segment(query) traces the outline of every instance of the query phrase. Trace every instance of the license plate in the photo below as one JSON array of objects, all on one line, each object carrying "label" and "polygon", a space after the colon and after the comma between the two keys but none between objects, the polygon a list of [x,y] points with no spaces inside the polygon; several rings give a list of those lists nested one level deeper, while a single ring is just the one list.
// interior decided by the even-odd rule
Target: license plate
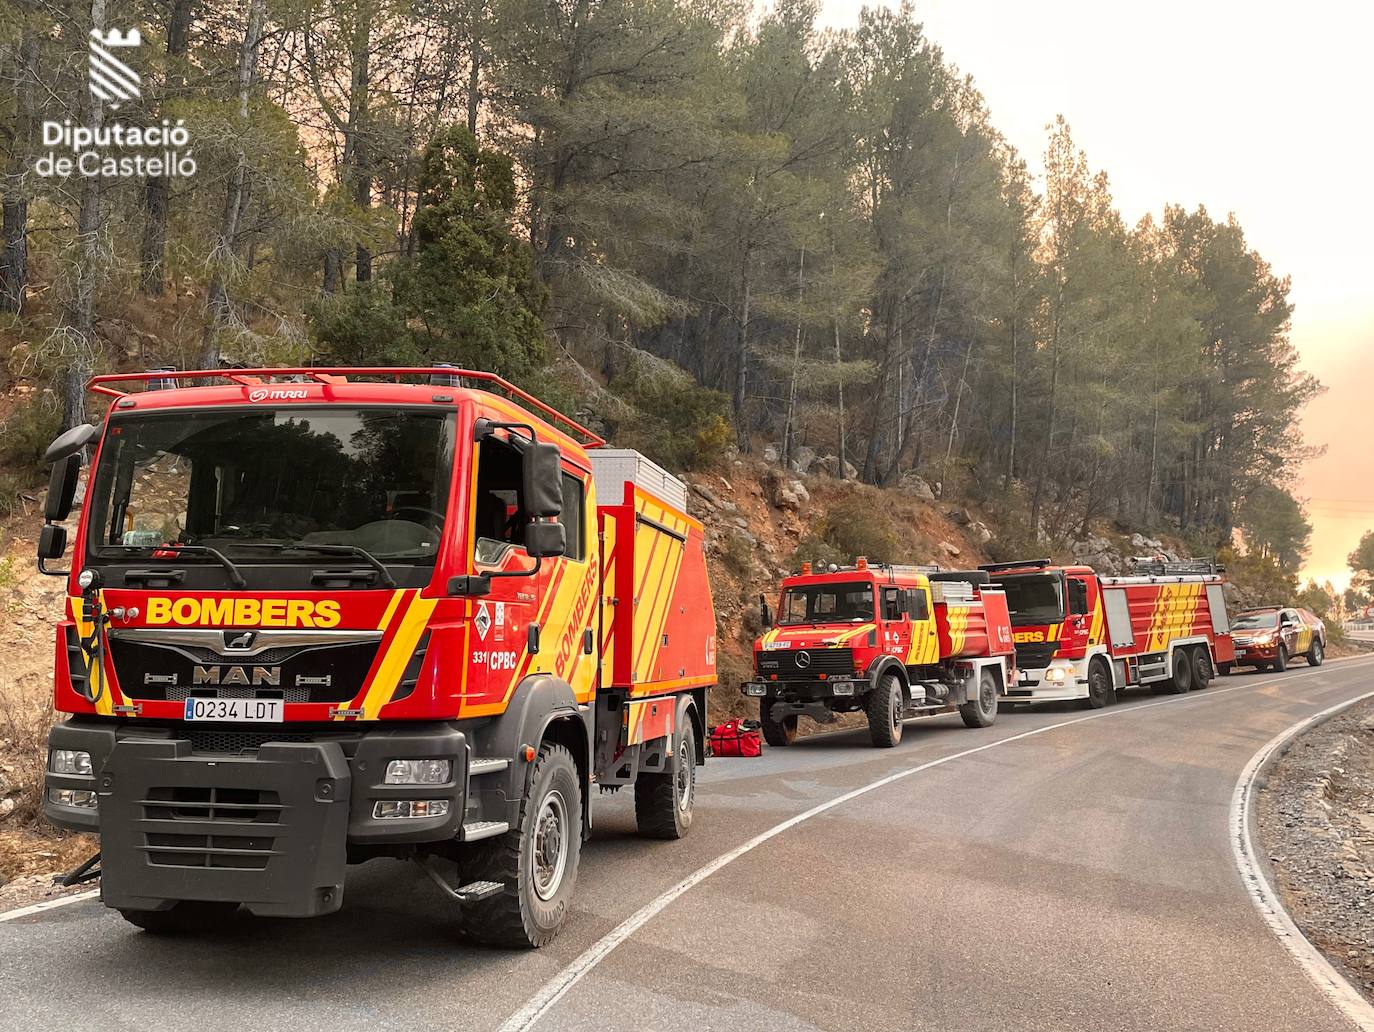
[{"label": "license plate", "polygon": [[282,722],[284,704],[282,700],[197,698],[193,697],[185,699],[184,716],[185,721],[262,722]]}]

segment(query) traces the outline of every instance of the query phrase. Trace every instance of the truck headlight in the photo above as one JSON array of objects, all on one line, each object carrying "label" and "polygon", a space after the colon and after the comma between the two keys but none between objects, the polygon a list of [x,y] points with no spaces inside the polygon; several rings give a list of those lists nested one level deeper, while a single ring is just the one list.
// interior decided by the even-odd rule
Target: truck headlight
[{"label": "truck headlight", "polygon": [[52,751],[50,755],[49,771],[53,773],[68,775],[92,775],[93,771],[90,754],[86,751],[57,749]]},{"label": "truck headlight", "polygon": [[388,785],[424,785],[447,784],[451,779],[452,762],[447,759],[403,759],[389,761],[383,782]]},{"label": "truck headlight", "polygon": [[1066,672],[1064,668],[1051,668],[1047,670],[1044,676],[1044,681],[1052,683],[1061,683],[1065,680]]},{"label": "truck headlight", "polygon": [[48,796],[50,802],[59,805],[89,808],[96,808],[96,794],[91,791],[64,789],[49,789]]},{"label": "truck headlight", "polygon": [[855,690],[853,681],[832,681],[831,687],[833,694],[837,696],[853,696]]},{"label": "truck headlight", "polygon": [[767,695],[767,684],[760,682],[749,682],[744,685],[744,692],[746,696],[755,697],[762,697]]},{"label": "truck headlight", "polygon": [[443,817],[449,815],[449,800],[378,800],[374,806],[373,819],[394,819]]}]

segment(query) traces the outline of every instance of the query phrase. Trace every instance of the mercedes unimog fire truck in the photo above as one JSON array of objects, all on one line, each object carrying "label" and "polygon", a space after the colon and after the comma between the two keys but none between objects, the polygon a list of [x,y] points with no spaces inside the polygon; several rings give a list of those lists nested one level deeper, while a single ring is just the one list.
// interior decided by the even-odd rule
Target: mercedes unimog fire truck
[{"label": "mercedes unimog fire truck", "polygon": [[754,643],[754,678],[742,686],[744,695],[759,698],[761,727],[768,744],[782,747],[795,741],[800,715],[827,724],[840,712],[866,712],[873,745],[892,748],[901,740],[903,719],[957,710],[968,727],[987,727],[995,720],[999,698],[1014,681],[1013,637],[1005,597],[982,572],[939,572],[933,567],[871,565],[860,556],[854,566],[815,572],[805,563],[800,574],[783,580],[775,625],[765,600],[759,599],[767,631]]},{"label": "mercedes unimog fire truck", "polygon": [[699,523],[687,515],[685,486],[634,452],[605,449],[594,434],[493,375],[445,368],[272,369],[96,376],[90,388],[113,399],[103,426],[78,426],[55,441],[39,568],[61,559],[84,451],[96,450],[70,559],[68,613],[57,629],[55,706],[70,717],[50,732],[44,809],[57,826],[100,834],[103,902],[152,932],[209,926],[241,906],[258,915],[309,917],[340,909],[347,865],[376,857],[414,858],[458,905],[466,932],[491,944],[538,946],[553,938],[566,916],[590,819],[590,790],[632,786],[641,833],[676,839],[692,824],[696,766],[702,762],[706,690],[715,680],[714,620]]},{"label": "mercedes unimog fire truck", "polygon": [[1148,557],[1131,560],[1132,573],[1125,576],[1102,576],[1086,565],[1056,566],[1048,560],[1010,562],[981,566],[1005,592],[1011,614],[1019,677],[1007,694],[1007,702],[1083,700],[1088,708],[1100,708],[1115,700],[1117,690],[1149,685],[1181,693],[1207,686],[1215,672],[1229,673],[1235,658],[1224,597],[1222,568],[1206,559],[1176,561]]}]

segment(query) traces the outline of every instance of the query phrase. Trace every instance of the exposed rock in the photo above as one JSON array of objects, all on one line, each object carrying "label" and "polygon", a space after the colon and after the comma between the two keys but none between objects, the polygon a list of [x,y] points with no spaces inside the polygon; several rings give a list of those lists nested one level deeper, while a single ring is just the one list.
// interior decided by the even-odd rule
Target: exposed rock
[{"label": "exposed rock", "polygon": [[859,477],[859,472],[856,466],[852,463],[846,460],[844,466],[846,479],[853,480],[857,480]]},{"label": "exposed rock", "polygon": [[783,486],[778,490],[774,504],[781,509],[798,512],[801,506],[801,501],[797,494],[788,486]]},{"label": "exposed rock", "polygon": [[0,799],[0,820],[7,818],[13,813],[16,807],[16,801],[12,798]]},{"label": "exposed rock", "polygon": [[897,488],[900,492],[923,501],[933,502],[936,496],[930,485],[922,478],[913,472],[908,472],[902,476]]},{"label": "exposed rock", "polygon": [[969,526],[973,521],[973,517],[966,509],[960,508],[948,510],[946,514],[950,521],[960,526]]},{"label": "exposed rock", "polygon": [[938,543],[937,548],[946,556],[950,558],[958,558],[961,554],[961,550],[956,546],[950,542],[946,541],[942,541]]},{"label": "exposed rock", "polygon": [[815,450],[802,444],[794,449],[790,461],[790,467],[795,474],[806,475],[814,464],[817,457]]},{"label": "exposed rock", "polygon": [[974,521],[969,525],[968,530],[971,537],[980,545],[986,545],[992,541],[993,535],[988,527],[980,521]]},{"label": "exposed rock", "polygon": [[746,519],[741,516],[737,516],[732,521],[737,528],[743,529],[747,529],[748,523]]},{"label": "exposed rock", "polygon": [[776,445],[770,444],[765,446],[762,457],[764,462],[770,465],[776,464],[779,460],[779,449]]},{"label": "exposed rock", "polygon": [[788,485],[789,489],[802,505],[810,502],[811,498],[809,492],[803,483],[799,480],[792,480]]},{"label": "exposed rock", "polygon": [[708,506],[711,510],[732,513],[739,511],[737,507],[733,502],[722,499],[704,485],[690,483],[691,488]]}]

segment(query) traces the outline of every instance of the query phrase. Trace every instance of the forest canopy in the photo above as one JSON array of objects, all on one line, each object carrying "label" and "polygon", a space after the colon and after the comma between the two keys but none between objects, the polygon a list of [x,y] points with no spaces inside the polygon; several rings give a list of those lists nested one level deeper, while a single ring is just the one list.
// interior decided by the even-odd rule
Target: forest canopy
[{"label": "forest canopy", "polygon": [[[1320,386],[1299,368],[1289,333],[1289,282],[1249,245],[1237,220],[1161,198],[1158,214],[1128,226],[1063,116],[1047,128],[1044,152],[1030,163],[1003,139],[973,79],[948,61],[908,7],[865,9],[852,31],[819,29],[816,0],[780,0],[761,13],[749,0],[43,0],[0,0],[0,321],[15,346],[10,371],[52,386],[63,423],[83,417],[85,377],[118,364],[446,361],[496,368],[681,469],[772,443],[782,462],[806,469],[810,455],[834,456],[832,471],[889,487],[915,477],[1023,511],[1029,533],[1043,540],[1108,517],[1130,527],[1169,522],[1199,540],[1226,545],[1240,520],[1263,551],[1285,565],[1302,561],[1305,519],[1284,481],[1305,455],[1296,417]],[[194,177],[40,178],[45,119],[82,125],[184,123],[197,164]],[[125,56],[142,78],[140,96],[112,111],[87,89],[86,41],[91,30],[141,28],[142,45]]]}]

